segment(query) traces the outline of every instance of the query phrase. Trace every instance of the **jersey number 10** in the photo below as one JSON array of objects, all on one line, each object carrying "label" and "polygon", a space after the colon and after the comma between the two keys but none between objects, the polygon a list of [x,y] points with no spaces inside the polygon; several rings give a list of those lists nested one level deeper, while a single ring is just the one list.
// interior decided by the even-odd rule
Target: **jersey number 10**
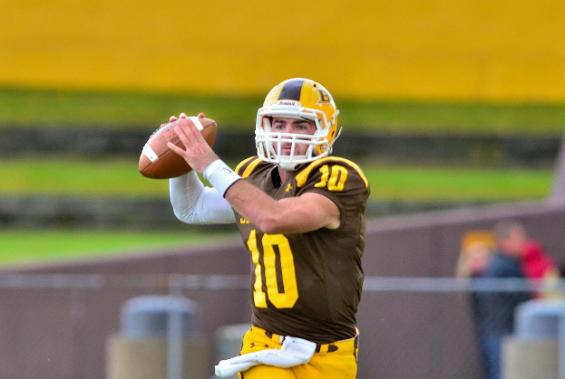
[{"label": "jersey number 10", "polygon": [[[263,252],[263,258],[261,263],[257,242],[256,230],[252,229],[249,235],[247,242],[248,247],[252,255],[252,261],[255,267],[255,277],[253,297],[256,308],[267,308],[267,298],[277,309],[292,308],[298,299],[298,292],[293,258],[288,239],[282,234],[264,234],[261,239],[261,243]],[[275,245],[279,253],[282,290],[279,287],[279,280],[277,277],[277,255],[275,251]],[[266,293],[263,288],[263,270],[265,275]]]}]

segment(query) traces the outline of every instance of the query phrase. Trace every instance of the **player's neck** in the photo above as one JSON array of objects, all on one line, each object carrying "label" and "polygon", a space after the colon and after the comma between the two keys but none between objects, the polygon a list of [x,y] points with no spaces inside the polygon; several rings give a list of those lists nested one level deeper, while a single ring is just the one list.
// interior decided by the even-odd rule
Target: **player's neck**
[{"label": "player's neck", "polygon": [[281,169],[283,168],[278,167],[278,172],[281,182],[282,183],[283,183],[288,179],[289,175],[290,175],[288,171]]}]

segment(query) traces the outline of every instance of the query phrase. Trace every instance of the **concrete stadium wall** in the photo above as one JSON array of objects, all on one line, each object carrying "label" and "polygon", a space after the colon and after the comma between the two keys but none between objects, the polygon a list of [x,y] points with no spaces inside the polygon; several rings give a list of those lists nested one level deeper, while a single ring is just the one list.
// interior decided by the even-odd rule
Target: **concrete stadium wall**
[{"label": "concrete stadium wall", "polygon": [[[109,337],[120,331],[120,311],[126,301],[137,296],[151,294],[169,294],[165,275],[173,273],[194,274],[240,274],[248,272],[247,257],[236,242],[224,244],[189,251],[177,250],[132,256],[119,259],[85,261],[66,264],[29,267],[9,270],[2,273],[8,275],[15,273],[97,274],[123,281],[119,284],[104,286],[103,290],[83,288],[67,288],[63,285],[56,288],[42,288],[41,281],[24,284],[18,288],[9,288],[0,285],[0,357],[0,378],[37,379],[105,379],[106,347]],[[195,290],[183,291],[183,295],[196,302],[199,309],[196,319],[197,330],[213,345],[214,332],[221,325],[248,321],[250,317],[247,289],[234,289],[213,291]],[[209,352],[208,366],[212,373],[215,360],[213,352]],[[152,279],[149,284],[144,282],[143,275],[149,275]]]},{"label": "concrete stadium wall", "polygon": [[441,0],[361,1],[351,3],[335,0],[305,2],[294,0],[273,4],[258,0],[236,2],[228,0],[202,1],[163,0],[156,4],[148,0],[79,2],[68,0],[4,1],[0,19],[0,85],[119,89],[132,88],[201,92],[215,94],[263,94],[275,83],[287,77],[303,76],[312,77],[326,84],[338,97],[540,101],[565,101],[565,48],[561,38],[565,33],[565,15],[562,0],[518,1],[511,2],[484,0],[450,2]]},{"label": "concrete stadium wall", "polygon": [[[142,284],[97,290],[64,287],[49,289],[31,286],[22,279],[20,287],[0,286],[0,356],[4,357],[0,366],[0,377],[26,379],[52,379],[69,378],[104,379],[105,345],[108,337],[119,330],[119,311],[124,302],[135,295],[166,292],[166,284],[144,288]],[[480,378],[480,370],[467,301],[459,294],[399,292],[364,292],[359,312],[359,323],[361,331],[359,379],[398,378],[450,379],[455,377]],[[364,268],[368,276],[423,277],[453,277],[461,236],[469,229],[490,227],[499,220],[511,219],[523,222],[531,235],[540,241],[559,263],[565,258],[563,230],[565,223],[565,201],[548,203],[519,203],[385,218],[368,223]],[[132,275],[198,274],[248,275],[249,262],[239,239],[222,245],[133,256],[104,260],[97,260],[32,267],[21,267],[3,271],[0,277],[16,273],[49,274],[94,274],[127,278]],[[222,325],[249,321],[248,288],[231,288],[226,290],[187,290],[182,292],[200,306],[199,328],[209,341],[213,341],[213,332]],[[210,354],[209,365],[211,370],[215,358]]]}]

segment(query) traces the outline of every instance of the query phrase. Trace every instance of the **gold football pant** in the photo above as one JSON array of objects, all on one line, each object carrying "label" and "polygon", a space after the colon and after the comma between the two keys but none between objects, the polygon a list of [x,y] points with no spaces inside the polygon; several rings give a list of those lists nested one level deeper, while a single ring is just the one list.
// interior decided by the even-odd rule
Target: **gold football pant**
[{"label": "gold football pant", "polygon": [[[349,339],[325,344],[319,344],[309,363],[289,368],[281,368],[264,365],[255,366],[239,374],[239,379],[352,379],[356,378],[357,366],[357,337]],[[241,354],[249,353],[267,349],[280,349],[282,345],[282,336],[270,333],[256,326],[252,326],[248,332],[244,335],[243,340]]]}]

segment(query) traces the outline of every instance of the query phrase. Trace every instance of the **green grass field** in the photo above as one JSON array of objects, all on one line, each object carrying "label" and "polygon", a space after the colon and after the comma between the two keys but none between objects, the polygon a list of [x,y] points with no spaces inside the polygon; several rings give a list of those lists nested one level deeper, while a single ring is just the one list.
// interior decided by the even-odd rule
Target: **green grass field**
[{"label": "green grass field", "polygon": [[[218,121],[220,127],[235,127],[254,128],[256,110],[262,103],[262,97],[215,97],[192,94],[122,92],[105,92],[3,88],[0,92],[0,125],[19,124],[39,126],[48,124],[55,126],[65,124],[104,127],[126,126],[139,127],[156,126],[173,114],[184,112],[194,114],[203,111]],[[376,101],[359,101],[337,98],[343,125],[348,128],[403,133],[460,133],[464,134],[483,133],[562,134],[565,121],[565,104],[503,104],[440,102]]]},{"label": "green grass field", "polygon": [[[540,199],[546,196],[551,186],[552,174],[551,170],[537,170],[515,169],[509,170],[454,167],[412,167],[378,163],[362,165],[371,185],[371,201],[428,201],[432,202],[459,201],[503,201]],[[136,170],[136,162],[127,161],[41,160],[9,160],[0,165],[0,176],[8,179],[0,183],[0,196],[10,196],[15,195],[97,197],[158,197],[166,199],[168,195],[168,181],[144,179]],[[119,231],[111,232],[66,230],[0,231],[0,266],[23,263],[119,255],[138,250],[145,250],[216,241],[219,235],[193,231],[187,225],[186,232],[141,232]]]},{"label": "green grass field", "polygon": [[[541,199],[546,196],[551,186],[552,174],[551,170],[531,170],[521,169],[503,170],[468,168],[413,167],[382,165],[371,165],[364,167],[372,188],[371,201],[424,201],[437,202],[504,201]],[[166,180],[149,180],[140,176],[130,162],[124,161],[115,162],[59,161],[6,161],[0,168],[0,176],[12,179],[0,185],[0,196],[9,196],[15,194],[90,197],[110,196],[127,197],[155,197],[168,198],[168,185]],[[31,262],[43,262],[127,254],[132,251],[192,245],[196,243],[207,243],[223,238],[225,234],[207,234],[200,231],[192,231],[188,225],[185,232],[140,232],[118,231],[113,232],[62,230],[34,231],[0,231],[0,266]]]},{"label": "green grass field", "polygon": [[85,258],[114,256],[133,253],[141,253],[163,249],[198,245],[221,241],[230,238],[234,237],[233,233],[213,234],[191,231],[188,226],[185,232],[136,232],[120,231],[112,232],[108,231],[60,230],[42,230],[38,231],[8,230],[0,231],[0,267],[9,265],[31,263],[41,263]]},{"label": "green grass field", "polygon": [[[0,128],[11,125],[22,125],[34,127],[129,127],[153,128],[173,114],[183,111],[191,115],[203,111],[218,121],[220,127],[253,128],[257,109],[262,103],[262,97],[215,97],[192,94],[112,92],[3,88],[0,92]],[[344,128],[396,133],[451,134],[530,134],[547,135],[562,134],[565,122],[565,104],[485,104],[481,103],[357,101],[337,98]],[[552,172],[547,169],[485,169],[474,167],[409,166],[382,162],[360,162],[372,186],[371,201],[453,202],[531,200],[545,198],[551,186]],[[122,160],[102,160],[64,159],[50,158],[41,160],[33,159],[4,160],[0,166],[0,177],[5,178],[0,185],[0,196],[26,195],[43,196],[110,197],[154,197],[167,198],[168,188],[167,181],[149,180],[137,174],[137,162]],[[122,231],[110,232],[63,230],[31,231],[0,231],[0,265],[122,254],[137,250],[203,243],[218,238],[187,229],[186,233],[134,232]]]},{"label": "green grass field", "polygon": [[[362,166],[372,187],[371,200],[376,201],[471,201],[475,200],[484,201],[540,199],[546,195],[551,187],[552,171],[547,169],[536,170],[515,168],[511,169],[491,169],[456,167],[433,167],[401,166],[382,163],[370,163]],[[168,181],[143,178],[137,171],[137,162],[122,160],[93,161],[75,160],[9,160],[0,165],[0,177],[11,178],[0,183],[0,194],[51,195],[90,197],[116,196],[121,197],[159,197],[166,198],[168,194]]]}]

